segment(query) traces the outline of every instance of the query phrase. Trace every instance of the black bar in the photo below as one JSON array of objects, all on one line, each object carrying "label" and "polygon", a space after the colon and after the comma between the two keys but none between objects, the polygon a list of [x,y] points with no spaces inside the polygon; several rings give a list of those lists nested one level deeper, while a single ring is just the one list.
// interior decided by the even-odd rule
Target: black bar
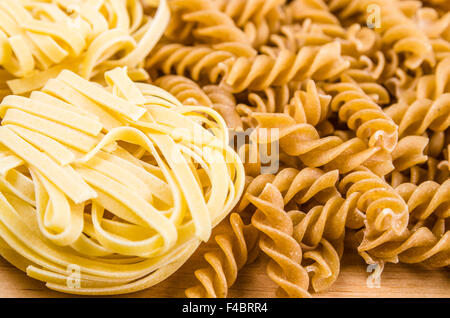
[{"label": "black bar", "polygon": [[16,314],[22,310],[33,310],[45,312],[60,313],[64,316],[78,312],[83,316],[97,311],[102,314],[109,310],[125,318],[141,317],[141,315],[152,317],[163,314],[162,318],[172,314],[181,317],[187,314],[194,314],[198,316],[228,316],[233,314],[258,315],[280,314],[292,316],[305,317],[313,313],[320,315],[327,313],[331,310],[338,314],[372,313],[385,315],[387,307],[390,313],[394,310],[399,310],[403,315],[412,310],[416,312],[421,309],[430,310],[429,314],[436,313],[445,306],[450,305],[450,298],[444,299],[391,299],[351,298],[339,299],[325,298],[303,299],[196,299],[131,298],[73,298],[53,299],[7,298],[0,299],[0,305],[4,313],[8,306]]}]

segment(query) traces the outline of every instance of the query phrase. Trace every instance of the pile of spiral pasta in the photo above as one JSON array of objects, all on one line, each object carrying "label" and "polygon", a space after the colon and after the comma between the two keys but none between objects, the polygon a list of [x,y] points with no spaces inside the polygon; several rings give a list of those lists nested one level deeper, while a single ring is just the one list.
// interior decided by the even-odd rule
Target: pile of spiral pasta
[{"label": "pile of spiral pasta", "polygon": [[[216,248],[205,254],[205,266],[194,273],[199,283],[186,291],[187,297],[225,297],[241,268],[254,259],[259,250],[268,256],[267,274],[279,286],[277,296],[306,297],[329,288],[338,278],[344,249],[357,251],[368,264],[413,263],[435,268],[444,268],[450,266],[450,183],[449,179],[450,105],[450,9],[447,1],[321,0],[237,0],[193,1],[171,0],[169,4],[173,17],[164,36],[147,59],[146,67],[155,84],[169,91],[186,104],[210,106],[221,114],[230,128],[240,131],[251,129],[250,142],[238,149],[246,169],[247,183],[243,198],[227,222],[214,238]],[[270,173],[261,173],[264,161],[258,157],[259,149],[273,142],[279,143],[279,169]],[[278,129],[278,134],[270,134],[271,129]]]},{"label": "pile of spiral pasta", "polygon": [[[264,253],[268,259],[266,273],[279,288],[273,294],[282,297],[307,297],[330,288],[338,278],[344,251],[357,251],[367,264],[404,263],[449,270],[450,254],[450,4],[443,0],[0,0],[0,255],[53,290],[76,294],[103,295],[130,293],[155,285],[170,276],[188,260],[202,242],[208,241],[214,247],[204,255],[204,265],[193,273],[198,283],[185,291],[187,297],[226,297],[241,269]],[[233,150],[229,145],[230,133],[251,132],[245,144]],[[277,169],[269,173],[263,152],[277,162]]]}]

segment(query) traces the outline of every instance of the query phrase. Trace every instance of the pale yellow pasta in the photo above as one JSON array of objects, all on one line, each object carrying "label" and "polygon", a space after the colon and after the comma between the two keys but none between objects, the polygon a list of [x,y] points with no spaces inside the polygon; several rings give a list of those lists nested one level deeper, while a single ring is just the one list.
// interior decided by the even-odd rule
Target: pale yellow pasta
[{"label": "pale yellow pasta", "polygon": [[[32,277],[45,282],[50,289],[76,294],[119,294],[132,292],[154,285],[171,274],[187,260],[202,240],[207,241],[213,227],[221,221],[238,201],[244,186],[244,171],[238,155],[228,146],[228,132],[222,118],[211,108],[196,106],[184,106],[171,95],[162,89],[148,84],[136,84],[128,77],[126,68],[117,68],[105,73],[106,88],[87,80],[66,69],[40,92],[34,92],[30,98],[12,95],[5,98],[1,104],[0,151],[0,235],[2,242],[1,254]],[[76,94],[54,93],[51,83],[55,83]],[[80,275],[75,288],[71,283],[72,268],[78,269]],[[117,121],[107,128],[103,123],[104,112]],[[88,100],[88,105],[81,103]]]},{"label": "pale yellow pasta", "polygon": [[[6,70],[5,74],[0,73],[0,82],[6,81],[13,94],[22,94],[41,88],[49,79],[54,78],[65,68],[76,72],[88,80],[96,76],[103,77],[103,72],[118,66],[127,66],[136,77],[138,72],[144,72],[141,66],[143,60],[161,37],[170,19],[170,14],[166,0],[160,1],[155,16],[152,17],[145,13],[142,5],[139,0],[72,1],[58,0],[51,3],[41,0],[25,1],[5,0],[0,3],[0,68]],[[6,74],[13,75],[10,79]]]}]

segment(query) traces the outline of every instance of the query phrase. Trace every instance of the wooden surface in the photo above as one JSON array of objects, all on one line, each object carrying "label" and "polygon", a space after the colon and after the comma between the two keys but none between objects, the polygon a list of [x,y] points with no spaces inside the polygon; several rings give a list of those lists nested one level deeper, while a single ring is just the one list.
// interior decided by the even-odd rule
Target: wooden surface
[{"label": "wooden surface", "polygon": [[[341,273],[337,281],[329,291],[313,296],[318,297],[443,297],[450,298],[450,270],[446,269],[436,270],[428,270],[418,266],[398,264],[388,264],[383,272],[380,283],[380,288],[367,288],[366,281],[369,274],[365,271],[367,267],[358,255],[352,254],[345,254],[342,263]],[[74,297],[45,289],[45,285],[26,276],[26,274],[9,265],[6,261],[0,258],[0,297]],[[265,273],[266,258],[263,256],[258,258],[256,262],[245,267],[240,273],[237,281],[230,291],[229,297],[274,297],[275,286]],[[195,283],[193,271],[204,263],[201,257],[202,247],[186,264],[167,280],[149,289],[126,296],[137,297],[184,297],[184,289]]]}]

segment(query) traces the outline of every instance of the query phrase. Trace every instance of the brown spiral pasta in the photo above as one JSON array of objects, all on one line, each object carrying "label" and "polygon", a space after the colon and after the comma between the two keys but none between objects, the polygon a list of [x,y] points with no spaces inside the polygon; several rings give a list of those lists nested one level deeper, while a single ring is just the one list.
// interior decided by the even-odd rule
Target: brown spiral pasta
[{"label": "brown spiral pasta", "polygon": [[281,9],[283,4],[285,3],[285,0],[271,0],[267,1],[259,0],[219,0],[219,6],[222,12],[234,20],[237,26],[241,27],[254,47],[257,48],[266,43],[271,35],[279,30],[281,23],[285,18]]},{"label": "brown spiral pasta", "polygon": [[342,83],[325,85],[326,92],[337,92],[331,103],[331,107],[333,111],[337,111],[341,120],[345,121],[350,129],[355,130],[357,136],[362,139],[367,140],[370,147],[379,146],[389,151],[394,150],[398,139],[398,127],[390,117],[384,113],[379,105],[372,101],[370,97],[366,95],[362,88],[355,83]]},{"label": "brown spiral pasta", "polygon": [[232,213],[227,223],[222,225],[221,234],[214,235],[214,239],[219,249],[211,252],[205,253],[204,257],[209,265],[208,267],[199,269],[195,271],[195,275],[199,282],[199,284],[186,290],[186,296],[189,298],[202,298],[206,297],[211,298],[222,298],[227,296],[229,287],[233,285],[237,277],[238,271],[246,264],[252,261],[257,254],[257,245],[258,231],[250,224],[246,226],[238,213]]},{"label": "brown spiral pasta", "polygon": [[425,137],[421,136],[406,136],[399,141],[392,153],[392,158],[394,166],[396,171],[402,171],[415,166],[423,163],[427,161],[428,156],[424,154],[426,146],[428,145],[429,139]]},{"label": "brown spiral pasta", "polygon": [[173,95],[181,102],[186,105],[195,105],[212,107],[212,102],[201,88],[193,81],[183,76],[171,75],[167,75],[161,77],[154,81],[154,84],[164,89],[169,92]]},{"label": "brown spiral pasta", "polygon": [[408,206],[404,200],[391,186],[378,176],[367,170],[363,170],[350,173],[343,178],[339,185],[340,192],[345,194],[347,198],[356,192],[359,196],[357,206],[360,211],[365,214],[365,228],[363,232],[363,238],[361,243],[358,247],[358,252],[364,252],[396,238],[404,233],[407,229],[409,218]]},{"label": "brown spiral pasta", "polygon": [[304,243],[305,239],[303,237],[306,233],[305,229],[316,227],[315,220],[314,218],[317,218],[317,213],[314,212],[321,208],[317,206],[317,209],[313,209],[306,213],[295,210],[288,212],[294,223],[294,238],[299,241],[304,251],[304,265],[307,272],[311,273],[311,284],[315,292],[319,292],[328,289],[336,280],[340,271],[340,260],[343,250],[343,235],[337,240],[331,243],[326,239],[322,237],[319,239],[318,243],[310,247]]},{"label": "brown spiral pasta", "polygon": [[256,53],[252,49],[244,45],[237,43],[223,43],[217,45],[213,48],[206,46],[187,46],[178,43],[160,44],[155,49],[153,54],[146,62],[146,67],[158,70],[166,74],[189,75],[190,78],[196,81],[206,77],[211,83],[217,82],[224,66],[220,66],[230,59],[233,60],[238,56],[252,56]]},{"label": "brown spiral pasta", "polygon": [[345,141],[336,136],[332,136],[320,138],[319,134],[315,128],[308,124],[297,124],[293,118],[285,114],[274,114],[256,113],[252,115],[257,120],[259,124],[253,138],[260,143],[268,142],[267,130],[259,128],[279,128],[279,141],[281,150],[291,156],[298,156],[303,163],[310,167],[320,167],[324,166],[327,169],[339,169],[340,173],[345,173],[363,165],[380,175],[385,175],[393,170],[391,158],[390,154],[379,147],[368,148],[363,140],[358,137]]},{"label": "brown spiral pasta", "polygon": [[195,40],[208,43],[215,42],[223,42],[234,41],[244,43],[250,43],[245,33],[235,25],[234,21],[227,15],[220,11],[215,1],[203,0],[184,1],[182,0],[170,0],[169,3],[171,9],[176,18],[172,19],[165,36],[174,40],[181,38],[185,41],[190,41]]},{"label": "brown spiral pasta", "polygon": [[[345,219],[352,203],[344,205],[333,220],[331,216],[325,220],[322,216],[320,223],[326,222],[332,226],[327,230],[335,247],[322,236],[320,225],[311,225],[316,221],[315,212],[309,212],[307,215],[297,210],[293,210],[288,213],[294,223],[293,235],[304,251],[305,270],[312,273],[312,286],[316,292],[324,290],[330,286],[336,279],[339,273],[339,259],[342,254]],[[292,168],[284,168],[274,176],[269,175],[257,177],[261,179],[248,188],[248,193],[254,193],[253,198],[260,191],[264,181],[268,184],[275,186],[283,197],[285,207],[297,208],[304,206],[331,202],[340,197],[335,186],[338,179],[337,171],[324,172],[318,169],[306,168],[300,171]],[[256,204],[249,198],[244,197],[241,206],[251,203]],[[319,240],[311,239],[311,233],[319,234]],[[339,230],[336,226],[336,222],[342,226]],[[336,207],[335,203],[332,208]]]},{"label": "brown spiral pasta", "polygon": [[[246,193],[234,211],[252,216],[252,226],[261,234],[259,248],[270,257],[267,273],[278,286],[277,296],[310,297],[310,291],[320,292],[330,287],[339,275],[344,242],[349,242],[367,263],[406,262],[442,268],[450,264],[449,232],[450,52],[450,15],[446,1],[328,0],[196,0],[192,1],[172,0],[171,5],[175,18],[165,35],[145,64],[156,84],[171,92],[186,104],[206,105],[220,112],[229,127],[237,131],[230,134],[234,138],[243,132],[246,139],[237,151],[243,160],[248,180]],[[208,266],[196,272],[199,285],[186,291],[191,296],[224,297],[244,262],[236,248],[251,245],[240,227],[233,228],[227,223],[228,234],[207,257]],[[278,155],[276,168],[268,173],[264,149]],[[373,18],[379,8],[380,22]]]},{"label": "brown spiral pasta", "polygon": [[228,91],[221,87],[217,85],[207,85],[202,87],[202,89],[210,99],[213,105],[213,108],[220,113],[226,122],[228,127],[237,131],[242,131],[244,126],[241,118],[238,113],[236,104],[236,100],[234,96]]},{"label": "brown spiral pasta", "polygon": [[317,80],[321,80],[330,79],[337,76],[349,66],[349,62],[342,58],[341,53],[341,47],[339,42],[335,41],[321,46],[306,46],[297,51],[293,52],[289,50],[273,50],[274,54],[260,54],[254,57],[249,58],[245,57],[240,57],[235,60],[230,59],[225,62],[225,66],[223,84],[229,87],[234,92],[240,92],[248,88],[255,90],[262,90],[272,85],[279,86],[287,83],[291,81],[299,81],[310,78]]},{"label": "brown spiral pasta", "polygon": [[403,198],[407,203],[410,215],[415,220],[420,221],[424,221],[432,215],[436,217],[445,219],[450,217],[450,180],[447,179],[444,183],[440,184],[433,181],[426,181],[418,185],[410,183],[404,183],[395,188],[396,190]]},{"label": "brown spiral pasta", "polygon": [[433,222],[427,222],[429,224],[415,228],[406,232],[399,238],[393,241],[385,243],[367,252],[370,258],[381,259],[389,259],[394,262],[413,263],[420,263],[426,266],[435,268],[449,266],[450,264],[450,230],[448,230],[448,222],[444,219],[437,219]]},{"label": "brown spiral pasta", "polygon": [[309,280],[308,274],[305,268],[301,266],[302,256],[302,250],[298,242],[292,237],[293,229],[293,224],[291,219],[283,209],[284,203],[280,192],[273,184],[267,183],[262,192],[258,197],[247,194],[248,200],[258,208],[252,218],[252,223],[262,234],[259,243],[261,250],[271,258],[267,266],[267,274],[279,287],[276,293],[280,296],[299,297],[311,297],[308,292]]}]

